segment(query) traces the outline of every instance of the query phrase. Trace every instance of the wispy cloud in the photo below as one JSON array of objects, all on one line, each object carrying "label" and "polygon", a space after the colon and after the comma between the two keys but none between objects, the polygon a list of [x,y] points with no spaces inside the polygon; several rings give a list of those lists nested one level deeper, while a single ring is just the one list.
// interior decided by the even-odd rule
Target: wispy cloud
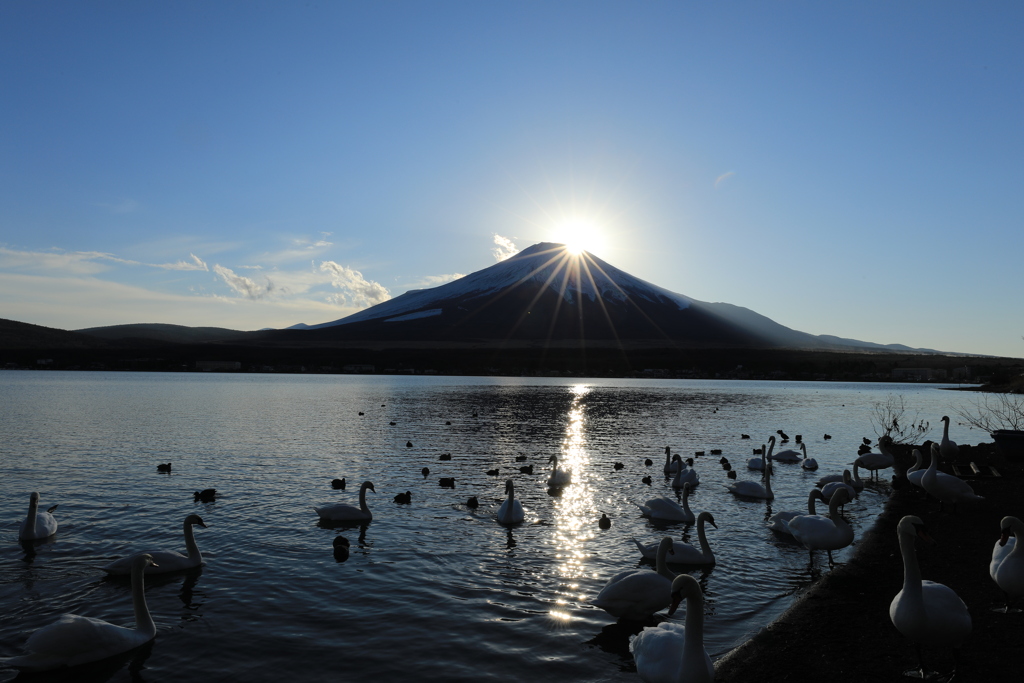
[{"label": "wispy cloud", "polygon": [[493,239],[496,246],[492,251],[494,258],[499,262],[503,261],[519,253],[519,251],[511,239],[494,233]]},{"label": "wispy cloud", "polygon": [[332,286],[342,291],[328,297],[329,301],[341,305],[346,305],[364,308],[386,301],[391,298],[389,291],[379,283],[365,279],[360,272],[339,264],[333,261],[324,261],[320,266],[320,270],[330,275]]},{"label": "wispy cloud", "polygon": [[161,264],[155,264],[156,267],[168,270],[189,271],[209,271],[207,264],[194,254],[190,253],[191,261],[180,260],[175,263]]},{"label": "wispy cloud", "polygon": [[716,190],[719,186],[737,173],[734,171],[729,171],[718,176],[714,184]]},{"label": "wispy cloud", "polygon": [[237,293],[251,300],[260,300],[270,295],[274,290],[274,286],[271,280],[267,277],[265,286],[260,285],[253,280],[244,276],[238,275],[228,268],[215,264],[213,267],[213,271],[222,278],[227,285]]}]

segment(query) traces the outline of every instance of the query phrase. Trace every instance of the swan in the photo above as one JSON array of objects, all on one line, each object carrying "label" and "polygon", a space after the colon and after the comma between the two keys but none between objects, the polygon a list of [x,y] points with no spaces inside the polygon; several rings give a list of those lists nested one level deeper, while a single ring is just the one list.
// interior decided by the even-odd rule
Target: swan
[{"label": "swan", "polygon": [[839,513],[838,507],[850,501],[850,492],[845,489],[840,489],[829,500],[829,516],[813,515],[801,515],[793,518],[787,523],[793,538],[811,551],[823,549],[827,551],[830,567],[834,564],[831,552],[848,546],[853,542],[854,534],[852,527]]},{"label": "swan", "polygon": [[28,513],[19,530],[19,541],[44,539],[56,533],[58,527],[58,523],[51,513],[59,506],[57,505],[52,506],[42,513],[38,511],[39,492],[31,492]]},{"label": "swan", "polygon": [[925,469],[922,469],[923,459],[920,449],[913,449],[912,454],[915,459],[915,464],[906,471],[906,477],[910,483],[918,487],[923,488],[922,482],[921,481],[925,473]]},{"label": "swan", "polygon": [[737,482],[727,486],[728,490],[735,495],[751,498],[755,498],[767,500],[774,500],[774,495],[771,489],[770,481],[771,477],[771,469],[770,465],[766,465],[763,477],[764,485],[754,482],[746,480]]},{"label": "swan", "polygon": [[666,475],[671,475],[676,473],[681,463],[677,461],[672,460],[669,446],[665,446],[665,451],[666,461],[663,469]]},{"label": "swan", "polygon": [[[705,522],[709,523],[717,529],[713,516],[710,512],[702,511],[697,519],[697,530],[700,549],[696,549],[693,545],[680,541],[673,541],[671,564],[693,564],[712,565],[717,562],[707,540],[705,530]],[[644,558],[648,560],[656,559],[660,545],[652,543],[645,546],[634,539],[632,539]]]},{"label": "swan", "polygon": [[156,627],[147,607],[144,592],[144,571],[155,564],[151,555],[141,554],[134,558],[131,571],[132,598],[136,624],[135,629],[116,626],[103,620],[71,614],[64,614],[57,621],[34,632],[25,643],[25,654],[7,659],[5,665],[25,671],[44,671],[96,661],[129,651],[152,640],[156,634]]},{"label": "swan", "polygon": [[[805,514],[799,511],[781,511],[771,516],[769,520],[769,528],[780,533],[791,535],[791,532],[788,526],[789,521],[797,516]],[[815,500],[820,500],[827,503],[828,501],[819,489],[812,489],[808,495],[808,504],[807,509],[809,515],[816,515]]]},{"label": "swan", "polygon": [[518,524],[524,521],[524,511],[520,502],[514,498],[514,487],[512,479],[507,479],[505,486],[505,492],[509,497],[500,505],[497,515],[498,522],[502,524]]},{"label": "swan", "polygon": [[844,470],[842,481],[834,481],[827,483],[820,488],[823,496],[826,501],[830,501],[836,492],[840,490],[847,490],[850,501],[855,497],[857,492],[853,485],[853,479],[850,474],[849,470]]},{"label": "swan", "polygon": [[776,441],[774,436],[770,436],[768,440],[769,444],[769,449],[765,451],[765,445],[762,445],[760,456],[748,460],[748,469],[760,471],[764,471],[767,463],[770,460],[772,451]]},{"label": "swan", "polygon": [[969,637],[972,629],[972,621],[966,605],[953,590],[942,584],[922,580],[914,545],[917,536],[928,542],[934,542],[928,534],[921,519],[915,516],[904,516],[898,524],[897,531],[904,567],[904,580],[902,589],[892,600],[889,610],[890,620],[900,632],[914,643],[918,655],[919,669],[904,674],[924,679],[926,674],[921,653],[921,645],[953,647],[955,661],[953,676],[958,665],[960,645]]},{"label": "swan", "polygon": [[943,434],[940,445],[940,453],[942,458],[947,461],[956,459],[959,454],[959,450],[957,444],[953,441],[949,439],[949,434],[950,418],[944,415],[941,419],[944,423],[944,427]]},{"label": "swan", "polygon": [[855,493],[863,490],[865,486],[864,482],[859,476],[859,464],[854,461],[852,480],[844,469],[844,474],[837,474],[822,476],[816,483],[816,487],[821,488],[832,482],[842,482],[853,488]]},{"label": "swan", "polygon": [[198,567],[205,564],[195,541],[193,530],[193,524],[204,528],[208,527],[198,515],[190,514],[184,520],[183,526],[187,556],[171,551],[151,551],[147,553],[136,553],[114,561],[100,568],[111,575],[127,575],[131,573],[136,559],[139,555],[147,554],[152,557],[155,564],[145,567],[145,574],[157,574],[166,573]]},{"label": "swan", "polygon": [[672,487],[676,489],[682,489],[684,485],[688,485],[692,488],[698,486],[700,479],[698,473],[693,469],[680,462],[680,466],[672,482]]},{"label": "swan", "polygon": [[869,470],[872,478],[877,478],[878,470],[889,468],[894,466],[895,458],[888,447],[892,442],[891,438],[887,436],[882,436],[878,442],[880,453],[870,452],[861,455],[856,458],[855,463],[859,466]]},{"label": "swan", "polygon": [[688,501],[689,484],[684,487],[684,494],[683,501],[685,508],[669,498],[665,497],[654,498],[649,500],[643,505],[637,504],[643,516],[653,519],[675,522],[693,523],[694,519],[693,513],[689,510]]},{"label": "swan", "polygon": [[817,462],[814,458],[807,458],[806,446],[804,442],[799,443],[803,454],[803,458],[801,461],[801,467],[805,470],[817,470],[819,466]]},{"label": "swan", "polygon": [[984,498],[976,495],[970,485],[957,477],[947,474],[941,478],[937,476],[937,462],[940,456],[940,446],[932,442],[931,449],[931,461],[928,468],[922,478],[922,485],[926,491],[940,501],[940,512],[946,502],[955,505],[959,502],[978,501]]},{"label": "swan", "polygon": [[[1002,519],[1000,524],[1001,534],[994,546],[990,566],[990,575],[995,582],[1007,597],[1007,606],[1004,611],[1009,611],[1009,600],[1024,595],[1024,546],[1024,524],[1017,517],[1007,516]],[[1016,542],[1022,539],[1022,543]]]},{"label": "swan", "polygon": [[[801,462],[805,456],[805,451],[803,457],[800,451],[792,449],[787,449],[770,456],[770,458],[778,462],[794,463]],[[800,442],[799,446],[803,446],[803,442]]]},{"label": "swan", "polygon": [[346,504],[341,503],[328,505],[314,509],[322,520],[335,521],[372,521],[372,514],[366,504],[366,489],[375,492],[374,485],[369,481],[364,481],[360,488],[359,495],[359,508]]},{"label": "swan", "polygon": [[572,475],[570,471],[558,468],[558,455],[551,455],[548,462],[552,463],[552,470],[547,482],[548,488],[559,488],[567,486],[571,483]]},{"label": "swan", "polygon": [[645,568],[632,569],[621,572],[609,579],[596,598],[590,603],[606,611],[613,616],[630,620],[645,620],[659,610],[669,605],[671,600],[671,587],[675,574],[668,569],[666,558],[672,552],[673,540],[669,537],[664,537],[659,545],[656,561],[656,572]]},{"label": "swan", "polygon": [[667,621],[655,627],[646,627],[638,634],[630,638],[629,646],[635,660],[638,674],[646,683],[714,683],[714,667],[703,644],[704,600],[700,586],[695,578],[687,574],[681,574],[674,579],[670,588],[670,603],[669,615],[673,614],[682,600],[686,599],[686,612],[685,625]]}]

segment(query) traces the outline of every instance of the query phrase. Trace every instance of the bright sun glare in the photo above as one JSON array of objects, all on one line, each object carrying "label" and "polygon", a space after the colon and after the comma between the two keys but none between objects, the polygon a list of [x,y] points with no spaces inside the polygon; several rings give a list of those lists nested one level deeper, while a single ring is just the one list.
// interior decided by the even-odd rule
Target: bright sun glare
[{"label": "bright sun glare", "polygon": [[600,228],[594,222],[583,219],[573,219],[562,222],[555,228],[553,238],[555,242],[565,244],[568,252],[576,257],[584,251],[593,252],[600,250],[604,243],[603,235]]}]

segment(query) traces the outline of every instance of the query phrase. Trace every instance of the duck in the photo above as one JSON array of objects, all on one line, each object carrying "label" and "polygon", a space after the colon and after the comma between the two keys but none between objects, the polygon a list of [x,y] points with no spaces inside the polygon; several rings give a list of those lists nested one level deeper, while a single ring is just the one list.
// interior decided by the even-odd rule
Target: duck
[{"label": "duck", "polygon": [[[671,557],[669,561],[673,564],[712,565],[716,563],[715,557],[707,540],[704,524],[709,523],[717,529],[713,515],[709,512],[703,510],[697,518],[697,528],[699,549],[690,544],[680,541],[673,541]],[[633,541],[644,558],[648,560],[656,560],[659,545],[654,543],[646,545],[642,544],[634,538]]]},{"label": "duck", "polygon": [[766,452],[766,445],[762,445],[759,457],[752,458],[748,460],[748,469],[759,471],[764,471],[772,457],[772,453],[776,441],[774,436],[770,436],[768,440],[768,449]]},{"label": "duck", "polygon": [[789,520],[788,527],[793,538],[813,553],[814,550],[826,550],[830,567],[834,565],[832,551],[847,547],[853,542],[854,532],[851,526],[839,513],[839,507],[849,501],[851,494],[847,489],[840,489],[829,499],[829,516],[816,515],[799,515]]},{"label": "duck", "polygon": [[322,520],[331,521],[372,521],[372,514],[366,503],[366,490],[375,491],[374,485],[369,481],[364,481],[360,487],[359,496],[359,507],[341,503],[328,505],[314,509]]},{"label": "duck", "polygon": [[672,483],[673,489],[681,489],[688,484],[692,489],[700,484],[700,478],[697,472],[690,467],[684,465],[678,469]]},{"label": "duck", "polygon": [[526,466],[519,467],[519,470],[521,474],[533,475],[533,464]]},{"label": "duck", "polygon": [[960,502],[970,502],[983,500],[983,497],[976,494],[968,483],[957,477],[947,474],[941,478],[937,476],[937,463],[940,456],[940,448],[938,444],[931,443],[931,461],[927,470],[921,479],[923,488],[930,494],[940,500],[940,513],[946,503],[950,503],[954,506]]},{"label": "duck", "polygon": [[136,553],[116,560],[102,567],[102,570],[111,575],[130,575],[135,562],[138,556],[145,554],[153,558],[155,564],[150,565],[145,568],[145,574],[160,574],[191,569],[205,564],[195,540],[193,526],[208,528],[199,515],[191,514],[184,518],[183,529],[187,555],[172,551],[161,550]]},{"label": "duck", "polygon": [[881,437],[878,441],[878,445],[880,453],[869,452],[858,456],[854,463],[871,471],[871,478],[877,478],[878,470],[889,468],[894,466],[895,458],[888,447],[892,444],[892,438],[886,435]]},{"label": "duck", "polygon": [[333,551],[334,557],[337,562],[343,562],[347,560],[350,554],[350,543],[348,539],[343,536],[336,536],[333,541]]},{"label": "duck", "polygon": [[449,461],[453,458],[452,457],[450,453],[447,453],[439,455],[439,461]]},{"label": "duck", "polygon": [[956,443],[949,438],[950,417],[944,415],[941,419],[944,424],[943,435],[940,444],[940,453],[942,458],[947,461],[956,460],[959,454],[959,449]]},{"label": "duck", "polygon": [[[795,517],[803,515],[802,511],[781,511],[771,516],[768,522],[769,528],[773,531],[788,535],[793,535],[788,526],[788,522]],[[815,501],[818,500],[828,503],[828,499],[823,495],[820,489],[815,488],[810,491],[808,495],[807,505],[808,515],[817,515]]]},{"label": "duck", "polygon": [[[676,522],[692,523],[694,519],[693,513],[687,509],[682,508],[679,504],[667,497],[650,498],[644,505],[637,505],[641,512],[642,516],[657,520]],[[684,503],[686,503],[686,496],[684,495]],[[684,494],[688,489],[684,487]]]},{"label": "duck", "polygon": [[672,460],[670,446],[665,446],[665,458],[664,473],[667,475],[672,475],[676,473],[681,463],[677,460]]},{"label": "duck", "polygon": [[679,604],[686,600],[686,616],[684,626],[668,620],[653,627],[647,625],[641,632],[630,638],[629,647],[635,661],[638,675],[646,683],[713,683],[715,676],[714,668],[703,642],[704,614],[704,600],[702,591],[696,579],[688,574],[681,574],[672,581],[670,588],[670,602],[669,615],[674,614]]},{"label": "duck", "polygon": [[644,462],[645,466],[649,467],[653,465],[653,460],[649,458],[646,458]]},{"label": "duck", "polygon": [[487,470],[486,473],[489,476],[499,476],[500,472],[500,468],[492,468],[494,469]]},{"label": "duck", "polygon": [[622,470],[625,466],[623,463],[619,462],[615,462],[613,465],[613,469],[617,471]]},{"label": "duck", "polygon": [[894,626],[916,646],[919,668],[903,674],[924,679],[927,675],[921,654],[921,646],[934,646],[942,648],[953,648],[955,664],[952,675],[943,680],[952,680],[958,667],[960,646],[971,635],[972,621],[964,601],[953,590],[942,584],[922,580],[914,543],[918,537],[927,542],[934,543],[920,518],[910,515],[902,518],[897,526],[897,533],[904,566],[904,579],[902,588],[891,601],[888,614]]},{"label": "duck", "polygon": [[26,641],[24,654],[9,658],[5,661],[5,665],[27,672],[37,672],[75,666],[100,660],[132,650],[152,640],[156,634],[156,627],[147,606],[144,590],[144,575],[146,570],[156,564],[151,555],[141,554],[134,558],[131,569],[132,599],[135,617],[135,628],[127,628],[114,625],[102,620],[73,614],[64,614],[55,622],[37,630]]},{"label": "duck", "polygon": [[443,488],[455,488],[456,479],[452,477],[443,477],[439,479],[439,486]]},{"label": "duck", "polygon": [[668,569],[666,556],[672,552],[673,540],[669,537],[664,537],[660,542],[656,558],[656,572],[645,568],[635,568],[621,572],[612,577],[590,603],[604,610],[616,618],[638,621],[647,619],[657,611],[669,606],[671,601],[671,587],[675,574]]},{"label": "duck", "polygon": [[39,492],[31,492],[28,513],[19,530],[19,541],[38,540],[48,538],[56,533],[58,524],[52,513],[57,509],[58,505],[54,505],[42,512],[38,511]]},{"label": "duck", "polygon": [[172,463],[168,462],[169,463],[157,464],[157,472],[170,473],[172,469]]},{"label": "duck", "polygon": [[422,477],[426,478],[430,473],[430,469],[427,467],[423,467],[421,470]]},{"label": "duck", "polygon": [[559,460],[557,455],[550,455],[548,462],[552,464],[552,468],[551,473],[547,481],[548,488],[562,488],[571,484],[572,476],[570,471],[558,468],[558,464]]},{"label": "duck", "polygon": [[207,503],[208,502],[214,502],[216,499],[216,489],[209,488],[194,492],[194,501]]},{"label": "duck", "polygon": [[764,485],[759,483],[747,480],[739,481],[733,484],[727,486],[728,490],[735,495],[750,498],[754,498],[766,500],[774,500],[774,494],[771,489],[770,481],[771,477],[771,469],[770,465],[766,465],[763,476]]},{"label": "duck", "polygon": [[643,476],[641,480],[645,485],[651,486],[653,481],[651,477],[649,476]]},{"label": "duck", "polygon": [[600,529],[605,530],[610,529],[611,525],[611,521],[604,512],[602,515],[598,523]]},{"label": "duck", "polygon": [[1009,611],[1008,607],[1010,599],[1024,595],[1024,524],[1017,517],[1007,516],[1000,521],[1000,537],[994,545],[989,570],[991,578],[1007,596],[1007,608],[1003,611]]},{"label": "duck", "polygon": [[466,506],[471,509],[477,509],[479,506],[479,502],[476,496],[471,496],[467,501]]},{"label": "duck", "polygon": [[331,484],[332,488],[338,490],[344,490],[346,487],[346,481],[344,477],[340,479],[332,479]]},{"label": "duck", "polygon": [[500,506],[497,515],[498,522],[502,524],[518,524],[524,521],[524,511],[520,502],[514,498],[514,485],[512,479],[507,479],[505,485],[505,492],[508,497]]},{"label": "duck", "polygon": [[393,501],[397,504],[411,504],[411,491],[407,491],[403,493],[399,493],[394,496]]},{"label": "duck", "polygon": [[814,458],[808,458],[807,455],[806,443],[801,441],[800,446],[803,454],[803,458],[800,462],[802,469],[812,471],[817,470],[819,466],[817,462]]}]

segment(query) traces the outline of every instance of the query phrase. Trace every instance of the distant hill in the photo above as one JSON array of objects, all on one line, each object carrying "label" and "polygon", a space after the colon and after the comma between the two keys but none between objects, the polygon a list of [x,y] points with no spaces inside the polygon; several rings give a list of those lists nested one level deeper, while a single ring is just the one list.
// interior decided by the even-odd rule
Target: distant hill
[{"label": "distant hill", "polygon": [[25,349],[42,348],[51,349],[79,349],[104,348],[109,345],[103,340],[88,335],[6,319],[0,319],[0,349]]},{"label": "distant hill", "polygon": [[97,338],[109,340],[124,341],[134,339],[179,344],[192,344],[227,341],[245,337],[247,333],[226,328],[206,327],[190,327],[178,325],[155,323],[140,323],[80,329],[75,332]]}]

